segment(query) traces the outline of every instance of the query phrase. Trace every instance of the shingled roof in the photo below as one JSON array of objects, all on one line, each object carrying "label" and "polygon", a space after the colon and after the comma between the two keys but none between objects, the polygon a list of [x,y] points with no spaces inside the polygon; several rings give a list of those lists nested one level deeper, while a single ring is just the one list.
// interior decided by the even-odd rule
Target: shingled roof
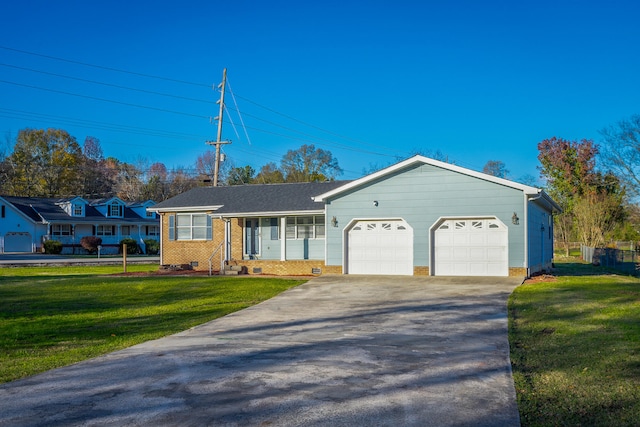
[{"label": "shingled roof", "polygon": [[346,184],[351,181],[331,181],[327,182],[292,183],[274,184],[255,184],[219,187],[198,187],[169,199],[150,208],[150,210],[162,212],[164,211],[212,210],[217,214],[251,214],[320,211],[324,209],[324,203],[313,202],[313,197],[332,190]]},{"label": "shingled roof", "polygon": [[[83,217],[71,216],[64,211],[62,204],[73,198],[41,198],[33,197],[1,196],[4,199],[36,223],[51,222],[59,223],[63,222],[72,223],[125,223],[129,222],[134,223],[158,223],[157,219],[153,219],[139,216],[131,209],[127,207],[124,210],[124,218],[112,218],[106,217],[90,204],[85,206],[85,214]],[[87,201],[91,203],[92,199]]]}]

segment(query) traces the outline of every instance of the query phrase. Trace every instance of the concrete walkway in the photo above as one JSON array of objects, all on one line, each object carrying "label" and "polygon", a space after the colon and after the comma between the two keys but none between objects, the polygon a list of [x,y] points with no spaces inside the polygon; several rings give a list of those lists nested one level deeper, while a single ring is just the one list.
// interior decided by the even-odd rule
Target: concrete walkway
[{"label": "concrete walkway", "polygon": [[[105,256],[98,258],[97,256],[85,257],[76,257],[61,255],[56,255],[32,253],[6,253],[0,255],[0,268],[8,267],[45,266],[93,265],[115,265],[122,264],[123,260],[122,256],[117,257]],[[127,257],[127,264],[154,263],[159,263],[159,256],[130,256]]]},{"label": "concrete walkway", "polygon": [[509,294],[523,280],[508,278],[455,279],[406,277],[322,276],[258,305],[167,338],[152,341],[82,363],[0,386],[0,426],[95,426],[112,425],[207,426],[519,426],[519,420],[509,360],[506,301]]}]

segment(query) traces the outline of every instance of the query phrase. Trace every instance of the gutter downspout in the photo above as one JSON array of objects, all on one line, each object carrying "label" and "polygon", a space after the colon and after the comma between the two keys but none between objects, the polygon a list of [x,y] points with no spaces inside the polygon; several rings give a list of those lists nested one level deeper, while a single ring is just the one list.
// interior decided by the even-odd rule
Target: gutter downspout
[{"label": "gutter downspout", "polygon": [[230,258],[231,252],[231,221],[230,219],[221,217],[225,224],[225,231],[224,235],[225,247],[225,260],[227,263],[230,261],[231,257]]},{"label": "gutter downspout", "polygon": [[[168,222],[168,218],[167,215],[163,213],[162,215],[161,213],[160,224],[160,244],[159,248],[160,260],[160,266],[164,265],[163,258],[164,253],[163,246],[163,237],[164,233],[163,231],[164,227],[163,226],[163,222],[165,218],[166,218]],[[158,214],[160,214],[159,211]]]}]

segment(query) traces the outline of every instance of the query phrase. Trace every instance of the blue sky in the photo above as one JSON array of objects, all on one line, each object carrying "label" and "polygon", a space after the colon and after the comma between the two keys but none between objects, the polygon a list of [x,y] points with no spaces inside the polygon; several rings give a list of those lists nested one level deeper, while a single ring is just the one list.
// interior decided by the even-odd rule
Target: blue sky
[{"label": "blue sky", "polygon": [[309,143],[332,152],[345,172],[340,178],[355,179],[374,165],[384,166],[417,152],[440,152],[458,165],[480,171],[488,160],[504,161],[512,179],[537,174],[537,142],[548,137],[599,140],[599,130],[640,112],[640,26],[640,3],[633,1],[321,1],[99,1],[36,1],[4,2],[0,16],[0,125],[3,143],[23,128],[66,128],[81,144],[88,135],[99,138],[105,155],[128,161],[164,162],[168,167],[193,168],[197,157],[209,148],[204,141],[215,139],[218,93],[215,89],[227,67],[230,89],[225,100],[228,112],[222,137],[234,141],[223,150],[236,166],[252,165],[256,170],[269,161],[278,162],[286,151]]}]

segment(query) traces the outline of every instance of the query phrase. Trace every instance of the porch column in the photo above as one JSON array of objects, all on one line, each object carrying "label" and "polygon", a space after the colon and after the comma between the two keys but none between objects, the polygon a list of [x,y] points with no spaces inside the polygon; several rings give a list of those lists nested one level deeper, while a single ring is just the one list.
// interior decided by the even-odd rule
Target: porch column
[{"label": "porch column", "polygon": [[281,249],[280,260],[282,261],[286,261],[286,217],[281,217],[280,220],[280,229]]}]

